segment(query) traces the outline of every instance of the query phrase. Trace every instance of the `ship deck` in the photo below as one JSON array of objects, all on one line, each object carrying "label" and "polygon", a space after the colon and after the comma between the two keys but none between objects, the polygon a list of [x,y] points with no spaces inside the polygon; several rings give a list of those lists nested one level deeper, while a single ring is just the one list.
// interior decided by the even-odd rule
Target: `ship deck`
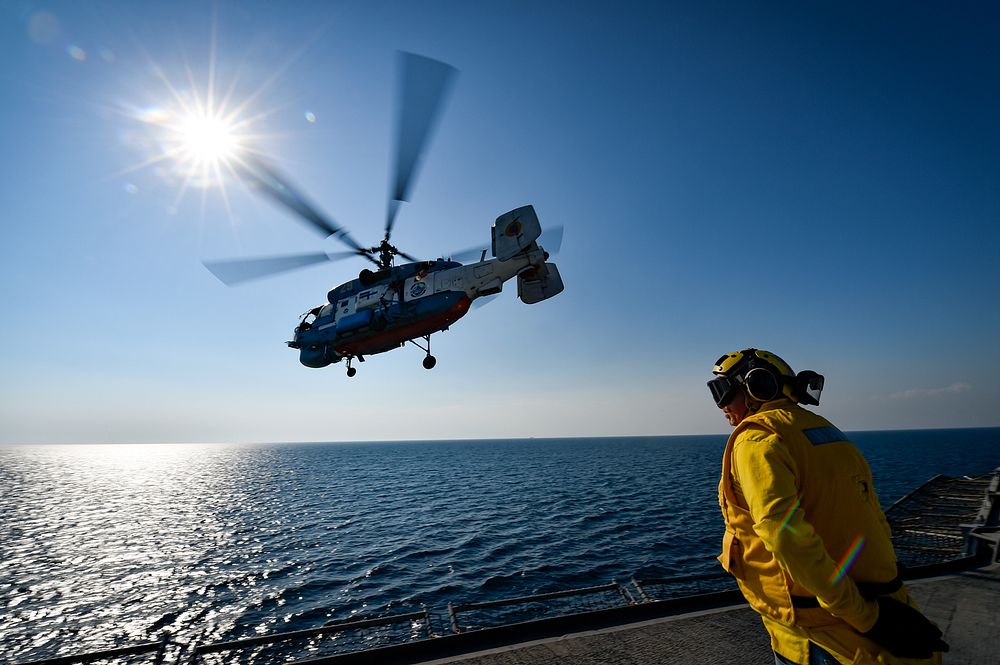
[{"label": "ship deck", "polygon": [[[703,665],[741,663],[748,665],[771,665],[774,661],[767,635],[756,613],[743,604],[567,635],[500,648],[469,655],[424,661],[425,665],[460,663],[464,665],[553,665],[557,663],[572,663],[576,665]],[[951,648],[944,661],[951,665],[1000,665],[1000,653],[995,638],[1000,631],[1000,563],[978,569],[908,583],[914,596],[927,616],[942,629]]]}]

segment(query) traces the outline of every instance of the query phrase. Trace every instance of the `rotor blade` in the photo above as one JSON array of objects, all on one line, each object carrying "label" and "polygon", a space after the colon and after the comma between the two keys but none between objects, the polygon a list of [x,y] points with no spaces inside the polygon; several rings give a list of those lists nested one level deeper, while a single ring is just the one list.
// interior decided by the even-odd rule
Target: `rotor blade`
[{"label": "rotor blade", "polygon": [[406,253],[397,250],[397,255],[402,257],[408,261],[412,262],[416,262],[420,261],[420,260]]},{"label": "rotor blade", "polygon": [[398,202],[409,201],[409,189],[419,167],[421,155],[434,128],[457,70],[449,65],[426,57],[400,51],[398,58],[401,79],[399,91],[394,182],[392,186],[386,225],[386,239],[390,237],[398,209]]},{"label": "rotor blade", "polygon": [[202,264],[221,281],[230,286],[239,283],[309,266],[317,263],[347,258],[357,255],[357,252],[340,252],[336,253],[315,253],[244,259],[213,261],[206,261]]},{"label": "rotor blade", "polygon": [[345,229],[339,227],[315,210],[302,195],[295,191],[285,179],[258,157],[250,156],[235,164],[235,169],[250,187],[271,198],[295,213],[302,219],[325,237],[334,236],[355,250],[364,249],[350,237]]},{"label": "rotor blade", "polygon": [[542,232],[537,240],[537,244],[547,251],[551,255],[557,254],[561,248],[564,226],[555,226]]}]

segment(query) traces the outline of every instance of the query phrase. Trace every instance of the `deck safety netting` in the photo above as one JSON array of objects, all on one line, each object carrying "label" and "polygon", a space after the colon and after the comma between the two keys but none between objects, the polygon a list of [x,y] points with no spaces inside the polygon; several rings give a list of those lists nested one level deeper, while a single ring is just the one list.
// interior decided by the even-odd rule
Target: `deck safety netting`
[{"label": "deck safety netting", "polygon": [[899,561],[909,567],[937,564],[955,560],[967,555],[967,533],[981,515],[993,475],[974,477],[955,477],[937,476],[896,502],[886,511],[893,533],[893,542]]}]

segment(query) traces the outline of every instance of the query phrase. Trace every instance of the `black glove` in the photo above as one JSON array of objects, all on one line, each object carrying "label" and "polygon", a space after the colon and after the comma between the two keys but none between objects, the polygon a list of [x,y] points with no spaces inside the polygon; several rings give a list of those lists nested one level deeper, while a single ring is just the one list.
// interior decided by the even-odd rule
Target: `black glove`
[{"label": "black glove", "polygon": [[934,652],[947,652],[950,648],[941,638],[943,633],[920,612],[906,604],[887,596],[880,596],[875,599],[879,610],[878,618],[872,628],[863,634],[896,657],[926,659],[932,657]]}]

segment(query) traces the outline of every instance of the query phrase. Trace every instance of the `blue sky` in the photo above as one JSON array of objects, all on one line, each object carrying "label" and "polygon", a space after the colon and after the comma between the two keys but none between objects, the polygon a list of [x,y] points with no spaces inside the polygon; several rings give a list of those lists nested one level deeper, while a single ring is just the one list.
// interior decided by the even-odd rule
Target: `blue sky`
[{"label": "blue sky", "polygon": [[[703,385],[717,356],[756,345],[828,377],[820,411],[847,430],[1000,425],[1000,251],[1000,88],[999,12],[994,4],[852,3],[219,2],[20,2],[0,1],[0,56],[3,234],[0,250],[0,442],[301,441],[633,435],[725,432],[726,426]],[[384,222],[394,118],[394,68],[397,49],[452,63],[461,73],[392,240],[410,254],[429,257],[487,242],[496,215],[532,202],[544,226],[566,227],[559,264],[567,291],[534,307],[520,304],[510,283],[501,297],[432,339],[438,366],[428,373],[413,348],[372,357],[348,380],[341,365],[310,371],[285,344],[300,313],[324,301],[328,289],[356,275],[361,263],[335,263],[228,289],[200,265],[206,259],[339,249],[228,176],[221,187],[186,187],[170,162],[142,165],[156,149],[156,139],[135,111],[170,106],[173,96],[232,90],[262,148],[315,204],[366,244],[378,241]]]}]

